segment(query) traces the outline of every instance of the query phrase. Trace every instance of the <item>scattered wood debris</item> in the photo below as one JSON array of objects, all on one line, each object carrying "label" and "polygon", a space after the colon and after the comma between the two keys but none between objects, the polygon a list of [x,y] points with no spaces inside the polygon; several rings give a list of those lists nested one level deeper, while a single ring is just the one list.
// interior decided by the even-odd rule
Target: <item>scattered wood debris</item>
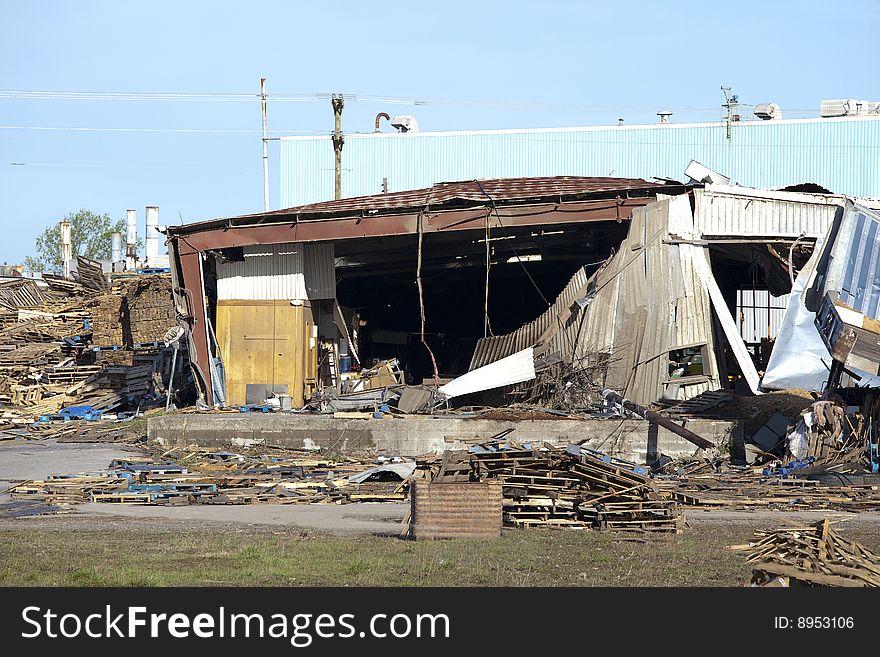
[{"label": "scattered wood debris", "polygon": [[844,587],[880,587],[880,557],[858,543],[846,540],[831,527],[831,521],[827,516],[824,520],[808,527],[790,528],[756,532],[756,541],[747,545],[731,546],[731,549],[747,552],[747,563],[755,564],[751,584],[758,586],[821,586]]},{"label": "scattered wood debris", "polygon": [[339,504],[374,501],[405,501],[411,477],[399,475],[399,471],[412,472],[414,464],[409,468],[378,467],[365,478],[357,476],[377,465],[374,460],[350,458],[331,460],[307,451],[278,450],[251,455],[189,447],[168,451],[158,458],[148,457],[113,460],[104,471],[50,476],[46,479],[22,482],[9,491],[14,500],[37,500],[47,504],[60,505],[90,502],[148,505],[225,504]]},{"label": "scattered wood debris", "polygon": [[[91,261],[82,260],[79,282],[46,275],[42,286],[31,278],[0,282],[0,440],[22,437],[22,430],[30,429],[32,437],[47,436],[45,423],[81,421],[81,413],[72,418],[64,413],[71,407],[88,407],[91,414],[86,421],[97,419],[102,413],[135,412],[154,406],[164,406],[167,382],[170,378],[173,350],[162,341],[169,326],[176,324],[171,294],[171,281],[167,275],[117,275],[111,286]],[[190,378],[184,351],[177,356],[177,389],[183,388]],[[63,433],[71,433],[66,425]]]},{"label": "scattered wood debris", "polygon": [[504,523],[509,526],[528,527],[559,527],[668,532],[680,532],[685,525],[676,500],[661,497],[654,488],[646,468],[575,445],[562,448],[546,444],[536,446],[508,441],[495,440],[474,446],[469,451],[445,452],[442,457],[418,460],[419,469],[426,472],[432,483],[497,480],[502,484]]}]

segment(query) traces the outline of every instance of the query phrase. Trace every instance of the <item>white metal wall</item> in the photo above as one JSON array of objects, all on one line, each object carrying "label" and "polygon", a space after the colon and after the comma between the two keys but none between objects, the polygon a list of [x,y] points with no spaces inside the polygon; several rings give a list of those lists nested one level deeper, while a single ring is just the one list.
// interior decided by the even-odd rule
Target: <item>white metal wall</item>
[{"label": "white metal wall", "polygon": [[[491,178],[569,175],[631,177],[670,177],[682,181],[687,164],[693,159],[729,177],[735,184],[760,188],[777,188],[811,181],[835,192],[852,196],[880,197],[880,116],[761,121],[745,121],[735,124],[729,140],[723,123],[616,126],[486,131],[347,134],[343,154],[343,195],[349,197],[381,193],[384,177],[391,192],[429,187],[437,182]],[[283,138],[281,142],[281,208],[333,199],[334,177],[333,147],[329,136]]]},{"label": "white metal wall", "polygon": [[737,291],[737,300],[736,317],[740,330],[740,334],[746,343],[757,343],[763,338],[774,338],[778,335],[789,299],[789,294],[774,297],[766,290],[741,289]]},{"label": "white metal wall", "polygon": [[816,238],[824,237],[844,197],[797,193],[757,190],[727,186],[709,186],[704,190],[695,190],[696,207],[695,214],[695,232],[705,237],[742,236],[770,236],[794,238],[801,236]]},{"label": "white metal wall", "polygon": [[299,243],[282,243],[284,244],[244,246],[244,262],[232,262],[218,263],[218,300],[281,300],[330,299],[335,298],[335,282],[334,249],[332,244],[306,245]]}]

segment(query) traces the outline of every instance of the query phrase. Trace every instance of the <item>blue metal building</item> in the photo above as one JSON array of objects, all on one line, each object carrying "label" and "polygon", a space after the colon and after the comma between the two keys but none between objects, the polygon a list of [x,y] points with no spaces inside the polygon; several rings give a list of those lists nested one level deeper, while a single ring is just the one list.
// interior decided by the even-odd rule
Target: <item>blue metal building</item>
[{"label": "blue metal building", "polygon": [[[880,116],[733,122],[729,140],[725,122],[481,131],[346,134],[343,155],[343,195],[349,197],[382,193],[385,180],[388,192],[424,188],[438,182],[493,178],[567,175],[646,178],[664,177],[685,181],[684,169],[692,159],[731,178],[733,183],[760,188],[775,188],[807,182],[816,183],[836,193],[862,197],[880,197]],[[291,207],[334,198],[334,160],[332,143],[330,136],[286,137],[281,140],[281,207]]]}]

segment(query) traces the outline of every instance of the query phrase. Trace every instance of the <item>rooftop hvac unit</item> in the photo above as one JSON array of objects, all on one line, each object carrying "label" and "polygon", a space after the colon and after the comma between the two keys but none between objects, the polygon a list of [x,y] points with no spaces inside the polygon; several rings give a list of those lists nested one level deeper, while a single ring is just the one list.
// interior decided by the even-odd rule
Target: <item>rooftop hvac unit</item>
[{"label": "rooftop hvac unit", "polygon": [[763,120],[781,119],[782,117],[781,108],[775,103],[769,103],[758,104],[755,108],[754,111],[755,116]]},{"label": "rooftop hvac unit", "polygon": [[417,132],[419,128],[416,118],[411,115],[400,115],[392,118],[390,122],[393,127],[397,128],[399,132]]},{"label": "rooftop hvac unit", "polygon": [[825,118],[832,117],[850,116],[871,115],[880,115],[880,101],[870,101],[854,99],[842,99],[838,100],[821,100],[820,115]]},{"label": "rooftop hvac unit", "polygon": [[692,182],[702,183],[728,185],[731,179],[714,171],[692,159],[685,170],[685,175],[689,177]]}]

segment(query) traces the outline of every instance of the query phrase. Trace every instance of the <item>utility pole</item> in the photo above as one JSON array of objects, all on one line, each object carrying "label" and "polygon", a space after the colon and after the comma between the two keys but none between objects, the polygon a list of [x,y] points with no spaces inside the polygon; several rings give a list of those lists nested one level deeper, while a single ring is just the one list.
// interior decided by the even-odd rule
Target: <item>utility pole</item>
[{"label": "utility pole", "polygon": [[335,155],[335,199],[342,199],[342,152],[344,141],[344,137],[341,130],[341,117],[344,104],[344,99],[342,94],[332,94],[331,103],[334,114],[335,129],[332,141]]},{"label": "utility pole", "polygon": [[268,161],[268,147],[267,124],[267,108],[266,79],[262,77],[260,81],[261,93],[262,117],[262,134],[263,156],[263,179],[264,211],[269,211],[269,184]]},{"label": "utility pole", "polygon": [[721,106],[727,108],[727,139],[730,140],[732,132],[731,132],[733,112],[738,105],[738,95],[730,95],[731,88],[722,86],[720,87],[725,96],[726,102]]}]

